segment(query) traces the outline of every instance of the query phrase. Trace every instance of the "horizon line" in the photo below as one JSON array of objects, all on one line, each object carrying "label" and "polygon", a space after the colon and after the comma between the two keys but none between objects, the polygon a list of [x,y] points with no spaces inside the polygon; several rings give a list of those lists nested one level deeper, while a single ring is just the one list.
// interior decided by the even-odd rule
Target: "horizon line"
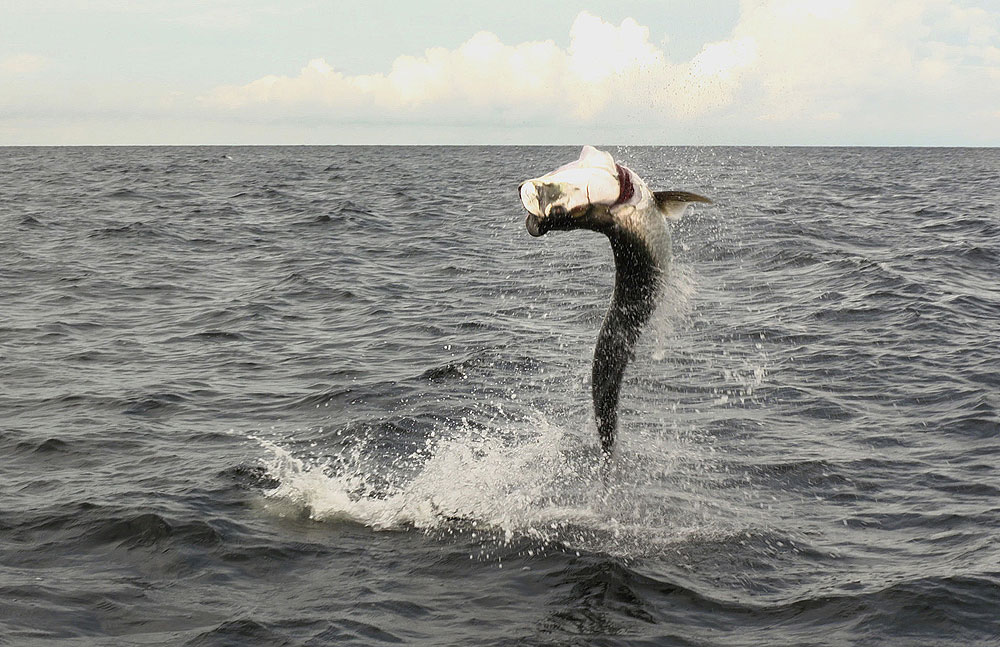
[{"label": "horizon line", "polygon": [[[327,147],[450,147],[454,148],[467,147],[514,147],[531,148],[576,147],[582,144],[566,144],[468,143],[464,144],[444,143],[289,143],[237,143],[157,144],[153,143],[135,144],[0,144],[0,149],[19,148],[166,148],[229,147],[310,147],[314,148]],[[645,144],[623,143],[599,143],[593,145],[604,148],[621,147],[680,148],[929,148],[948,148],[993,149],[1000,148],[1000,144],[993,145],[985,144]]]}]

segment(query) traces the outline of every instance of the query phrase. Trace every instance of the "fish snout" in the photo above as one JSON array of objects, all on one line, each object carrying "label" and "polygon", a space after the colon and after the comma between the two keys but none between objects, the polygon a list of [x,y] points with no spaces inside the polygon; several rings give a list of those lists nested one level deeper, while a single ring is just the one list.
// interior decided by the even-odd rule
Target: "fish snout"
[{"label": "fish snout", "polygon": [[534,237],[539,237],[545,234],[548,230],[543,221],[543,220],[534,214],[529,213],[525,220],[525,225],[529,234]]},{"label": "fish snout", "polygon": [[525,220],[525,225],[530,235],[537,237],[544,235],[548,229],[544,223],[545,217],[545,205],[541,204],[537,182],[533,180],[528,180],[519,184],[519,195],[523,206],[529,212]]},{"label": "fish snout", "polygon": [[564,187],[554,184],[546,183],[535,180],[529,180],[519,185],[519,192],[522,203],[529,214],[526,218],[525,225],[531,235],[536,237],[544,235],[548,231],[555,229],[572,229],[572,219],[569,211],[565,205]]}]

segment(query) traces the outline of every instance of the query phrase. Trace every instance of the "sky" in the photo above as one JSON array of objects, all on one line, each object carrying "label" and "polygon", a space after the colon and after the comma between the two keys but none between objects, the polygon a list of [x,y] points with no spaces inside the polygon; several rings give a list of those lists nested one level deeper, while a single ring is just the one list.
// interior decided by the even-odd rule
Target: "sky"
[{"label": "sky", "polygon": [[1000,146],[1000,0],[596,0],[588,3],[553,0],[260,1],[249,0],[0,0],[0,145],[307,144],[535,144]]}]

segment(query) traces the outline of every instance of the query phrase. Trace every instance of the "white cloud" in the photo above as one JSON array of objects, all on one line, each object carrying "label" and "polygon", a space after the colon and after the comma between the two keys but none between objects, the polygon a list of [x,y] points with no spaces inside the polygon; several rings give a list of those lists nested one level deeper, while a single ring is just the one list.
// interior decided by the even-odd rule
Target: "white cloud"
[{"label": "white cloud", "polygon": [[[897,0],[892,2],[772,0],[744,2],[741,19],[732,34],[757,42],[760,55],[750,82],[762,94],[756,107],[760,114],[778,120],[808,119],[834,109],[847,115],[861,114],[893,104],[902,112],[920,108],[913,102],[930,101],[932,105],[957,98],[940,95],[943,84],[979,101],[990,65],[986,46],[951,45],[943,41],[967,43],[974,33],[980,39],[988,30],[978,12],[961,12],[944,0]],[[952,17],[950,25],[941,20],[942,13]]]},{"label": "white cloud", "polygon": [[697,123],[708,129],[714,121],[824,126],[854,122],[915,125],[926,119],[993,113],[1000,104],[1000,12],[962,6],[951,0],[742,0],[740,19],[727,40],[707,44],[688,61],[671,61],[659,44],[668,41],[669,35],[651,40],[649,30],[629,17],[616,26],[584,11],[572,24],[568,49],[551,41],[505,44],[491,32],[478,32],[456,49],[430,48],[421,56],[399,56],[387,72],[367,75],[348,75],[323,59],[312,60],[295,76],[268,75],[246,84],[218,87],[201,98],[202,105],[221,111],[274,120],[306,118],[338,122],[449,124],[466,123],[508,126],[629,124],[661,129]]},{"label": "white cloud", "polygon": [[47,61],[44,57],[31,54],[19,54],[0,58],[0,73],[15,76],[26,76],[31,75],[39,71],[46,65]]},{"label": "white cloud", "polygon": [[[667,29],[651,29],[632,17],[613,23],[587,12],[535,40],[529,42],[484,31],[467,33],[463,43],[400,56],[386,65],[303,56],[298,72],[267,69],[244,76],[255,60],[283,60],[289,44],[276,37],[261,57],[236,59],[241,50],[226,40],[224,55],[203,54],[212,79],[229,78],[234,84],[210,88],[203,79],[174,73],[190,62],[165,56],[157,72],[137,79],[116,77],[125,65],[138,68],[147,52],[114,47],[114,58],[84,57],[72,61],[49,44],[32,51],[7,50],[0,54],[0,143],[143,143],[155,136],[157,143],[239,142],[464,143],[672,143],[927,144],[1000,145],[1000,4],[965,0],[740,0],[740,14],[728,35],[680,57],[670,45],[689,28],[679,20]],[[257,21],[243,22],[244,3],[229,0],[209,6],[190,0],[130,4],[122,0],[97,0],[99,7],[123,16],[138,12],[143,20],[176,31],[178,20],[204,31],[254,32]],[[39,1],[53,17],[69,6],[83,12],[94,3]],[[254,2],[246,11],[271,12],[272,5]],[[308,13],[311,6],[301,2],[296,12]],[[314,42],[297,50],[316,51]]]},{"label": "white cloud", "polygon": [[672,114],[685,114],[696,104],[700,112],[728,103],[724,90],[732,88],[734,72],[749,63],[745,43],[726,46],[728,56],[714,56],[712,64],[670,64],[661,50],[649,41],[649,30],[629,18],[616,27],[584,11],[573,22],[568,50],[548,41],[506,45],[490,32],[477,33],[455,50],[431,48],[420,57],[399,56],[386,74],[347,76],[323,59],[312,60],[294,77],[269,75],[241,86],[218,87],[202,100],[208,105],[228,109],[275,106],[292,114],[304,110],[312,114],[325,112],[335,118],[363,118],[378,114],[394,119],[498,120],[517,124],[526,120],[562,121],[568,117],[585,123],[625,108],[666,110]]}]

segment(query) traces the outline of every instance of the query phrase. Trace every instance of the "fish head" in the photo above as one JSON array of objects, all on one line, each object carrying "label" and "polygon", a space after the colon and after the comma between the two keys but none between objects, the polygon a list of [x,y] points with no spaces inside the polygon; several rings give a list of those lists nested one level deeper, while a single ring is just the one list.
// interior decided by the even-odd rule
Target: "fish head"
[{"label": "fish head", "polygon": [[543,176],[525,181],[519,187],[520,199],[528,213],[525,224],[531,236],[540,236],[551,230],[566,230],[582,228],[595,229],[608,218],[610,206],[619,202],[622,192],[619,176],[623,171],[614,161],[611,155],[586,145],[577,161],[563,166]]},{"label": "fish head", "polygon": [[565,182],[554,182],[535,180],[528,180],[519,187],[522,203],[528,212],[525,222],[527,229],[532,236],[540,236],[551,230],[568,230],[582,227],[583,219],[591,209],[592,204],[587,197],[585,187]]}]

